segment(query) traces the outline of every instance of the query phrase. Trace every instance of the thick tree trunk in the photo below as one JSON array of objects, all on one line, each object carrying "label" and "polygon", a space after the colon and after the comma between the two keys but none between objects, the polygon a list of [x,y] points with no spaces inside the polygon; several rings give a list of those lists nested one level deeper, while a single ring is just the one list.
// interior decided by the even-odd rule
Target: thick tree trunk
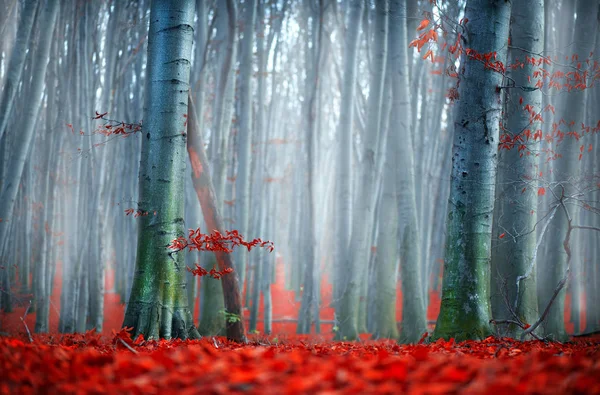
[{"label": "thick tree trunk", "polygon": [[[502,73],[484,67],[483,63],[464,54],[459,75],[460,87],[454,138],[446,249],[443,278],[442,303],[433,338],[482,339],[491,334],[489,289],[490,285],[491,232],[494,201],[500,117],[502,110],[501,86],[503,79]],[[466,41],[465,47],[473,50],[482,55],[497,52],[497,60],[505,64],[508,38],[511,3],[503,0],[468,0],[464,15],[468,22],[468,28],[464,37]]]},{"label": "thick tree trunk", "polygon": [[186,121],[189,116],[188,101],[190,66],[192,47],[195,4],[193,0],[154,0],[151,5],[148,51],[142,151],[139,180],[140,192],[138,208],[144,214],[139,217],[138,245],[135,274],[123,326],[133,328],[133,335],[143,334],[147,338],[179,338],[198,337],[188,305],[183,254],[171,254],[167,246],[185,232],[183,221],[186,153]]}]

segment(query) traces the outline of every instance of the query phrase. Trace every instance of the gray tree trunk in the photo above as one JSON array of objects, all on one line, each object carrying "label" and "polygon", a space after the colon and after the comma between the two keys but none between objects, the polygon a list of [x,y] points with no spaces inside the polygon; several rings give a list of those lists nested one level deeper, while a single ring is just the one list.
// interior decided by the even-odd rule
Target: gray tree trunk
[{"label": "gray tree trunk", "polygon": [[415,186],[415,168],[411,138],[411,96],[409,91],[408,68],[408,53],[406,45],[406,0],[392,0],[391,7],[391,18],[394,22],[390,29],[390,35],[398,39],[391,48],[392,68],[393,109],[390,124],[390,134],[389,143],[395,147],[396,165],[396,190],[398,201],[398,239],[400,247],[400,264],[403,298],[403,315],[402,320],[401,343],[416,343],[427,329],[426,322],[426,308],[422,290],[421,271],[421,259]]},{"label": "gray tree trunk", "polygon": [[[537,267],[538,271],[539,284],[543,284],[538,293],[539,308],[542,312],[551,299],[556,286],[565,275],[567,268],[567,254],[563,246],[567,236],[568,220],[564,210],[560,209],[556,213],[548,239],[548,254],[546,264],[542,263]],[[557,145],[556,151],[563,156],[555,162],[553,174],[558,185],[553,192],[562,199],[565,204],[571,218],[577,218],[578,204],[577,198],[572,199],[579,191],[578,184],[581,171],[578,159],[580,143],[573,137],[565,136],[564,140]],[[579,0],[576,6],[577,22],[574,30],[573,47],[573,55],[579,56],[579,61],[584,62],[593,49],[595,36],[588,33],[596,27],[599,6],[597,1]],[[564,312],[566,291],[563,287],[554,301],[545,320],[542,324],[543,335],[559,341],[567,340],[564,323]],[[584,120],[584,112],[588,89],[582,90],[575,89],[568,93],[564,110],[566,125],[573,121],[578,125]]]},{"label": "gray tree trunk", "polygon": [[14,44],[7,72],[7,77],[3,84],[2,96],[0,100],[0,139],[3,137],[10,118],[15,96],[19,86],[26,59],[28,45],[30,44],[30,38],[35,15],[38,7],[39,0],[25,0],[22,5],[22,11],[18,27],[15,44]]},{"label": "gray tree trunk", "polygon": [[[538,150],[532,136],[541,126],[541,122],[531,122],[529,113],[523,110],[524,105],[532,105],[535,111],[542,112],[542,90],[526,91],[516,88],[507,91],[508,118],[507,123],[508,133],[514,136],[519,135],[526,130],[530,130],[532,138],[523,141],[534,154],[526,155],[515,146],[509,150],[500,149],[498,154],[497,199],[494,215],[494,230],[492,239],[491,284],[492,315],[496,319],[515,319],[509,311],[513,311],[523,323],[534,323],[538,317],[535,268],[537,205],[537,189],[534,182],[538,177],[538,160],[535,154]],[[529,86],[528,77],[532,76],[536,67],[525,61],[525,57],[543,52],[544,22],[544,7],[543,0],[530,1],[527,7],[514,8],[512,12],[511,37],[512,45],[509,49],[510,62],[524,62],[524,66],[511,71],[510,77],[516,86]],[[513,325],[509,329],[508,334],[513,337],[520,335],[521,329]],[[509,300],[509,307],[504,301]]]},{"label": "gray tree trunk", "polygon": [[[502,85],[503,77],[500,73],[485,67],[482,62],[470,58],[465,53],[459,73],[460,86],[454,138],[446,249],[443,278],[442,303],[433,337],[458,340],[471,339],[482,339],[491,334],[489,289],[490,285],[491,233],[494,202],[499,130],[502,108],[502,94],[497,87]],[[464,15],[468,20],[468,28],[465,33],[465,46],[480,54],[497,53],[497,60],[506,65],[506,51],[509,33],[511,3],[501,0],[468,0]]]},{"label": "gray tree trunk", "polygon": [[143,334],[147,338],[186,338],[199,336],[194,326],[187,298],[183,252],[172,254],[167,247],[174,239],[185,234],[183,219],[186,158],[186,117],[188,113],[188,96],[193,34],[195,4],[193,0],[154,0],[151,5],[144,115],[142,154],[139,179],[140,189],[138,209],[147,214],[138,217],[139,224],[136,269],[123,326],[133,328],[133,335]]},{"label": "gray tree trunk", "polygon": [[[357,328],[357,316],[354,311],[358,309],[357,305],[351,305],[355,300],[348,294],[349,290],[350,274],[347,265],[350,255],[349,251],[352,221],[352,146],[354,107],[354,97],[356,86],[357,60],[358,46],[360,31],[359,26],[363,10],[363,0],[351,0],[349,4],[348,19],[347,23],[349,27],[346,31],[344,55],[343,77],[341,97],[340,115],[338,129],[338,142],[339,146],[338,169],[336,196],[338,207],[336,219],[336,232],[337,237],[335,241],[336,251],[334,258],[335,271],[334,300],[338,330],[335,337],[342,338],[354,338],[358,337]],[[346,303],[341,302],[344,294],[347,299]]]},{"label": "gray tree trunk", "polygon": [[[235,227],[244,237],[251,238],[249,224],[251,173],[251,149],[253,129],[252,116],[252,102],[253,48],[254,28],[256,17],[256,5],[258,0],[249,0],[245,3],[242,48],[240,59],[240,70],[239,93],[240,107],[238,137],[238,158],[235,190],[235,209],[236,213]],[[235,249],[234,254],[235,269],[242,288],[245,281],[245,274],[248,255],[244,249]]]}]

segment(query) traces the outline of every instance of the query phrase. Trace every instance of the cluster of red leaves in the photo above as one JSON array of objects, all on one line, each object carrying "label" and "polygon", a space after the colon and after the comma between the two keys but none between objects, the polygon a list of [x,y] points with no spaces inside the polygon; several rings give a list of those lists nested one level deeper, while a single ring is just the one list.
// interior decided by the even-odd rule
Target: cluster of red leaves
[{"label": "cluster of red leaves", "polygon": [[136,218],[142,216],[147,216],[149,212],[138,209],[129,208],[123,211],[128,215],[126,216],[133,214],[133,217]]},{"label": "cluster of red leaves", "polygon": [[218,271],[215,266],[209,271],[206,270],[197,264],[195,264],[195,269],[192,269],[188,267],[186,269],[190,272],[195,276],[199,276],[201,277],[207,275],[215,279],[219,279],[224,275],[233,272],[233,268],[228,267],[221,271]]},{"label": "cluster of red leaves", "polygon": [[370,341],[363,343],[333,342],[318,343],[305,337],[293,337],[282,339],[255,338],[247,345],[229,343],[223,338],[206,338],[194,341],[148,341],[140,337],[132,341],[125,329],[106,342],[94,333],[62,336],[60,340],[48,336],[36,338],[33,343],[15,338],[0,338],[0,393],[162,393],[248,393],[252,394],[275,393],[383,393],[435,394],[446,393],[600,393],[599,341],[586,340],[568,344],[545,344],[541,342],[515,342],[510,340],[489,338],[483,341],[458,343],[441,341],[428,345],[401,346],[391,341]]},{"label": "cluster of red leaves", "polygon": [[125,123],[125,122],[108,119],[106,118],[107,112],[103,113],[98,113],[96,110],[95,114],[97,114],[91,119],[95,120],[100,119],[106,121],[103,125],[98,127],[94,132],[108,137],[111,136],[119,136],[127,137],[130,135],[141,131],[142,127],[141,123],[137,124],[131,123]]},{"label": "cluster of red leaves", "polygon": [[251,241],[244,240],[237,230],[227,231],[224,235],[215,229],[212,234],[203,234],[199,228],[189,230],[188,238],[181,236],[174,240],[168,248],[178,251],[184,250],[186,247],[191,251],[195,250],[202,251],[218,251],[228,253],[232,253],[235,246],[245,246],[249,251],[254,247],[266,248],[271,253],[274,249],[274,244],[270,241],[264,241],[260,238],[256,238]]}]

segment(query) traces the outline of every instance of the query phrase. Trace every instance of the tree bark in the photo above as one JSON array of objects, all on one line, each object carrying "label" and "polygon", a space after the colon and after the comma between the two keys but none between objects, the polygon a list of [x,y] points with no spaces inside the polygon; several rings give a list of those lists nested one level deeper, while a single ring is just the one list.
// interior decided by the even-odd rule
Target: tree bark
[{"label": "tree bark", "polygon": [[[187,149],[192,165],[192,179],[202,210],[207,227],[212,230],[216,230],[224,234],[225,229],[218,205],[214,188],[209,171],[209,165],[204,148],[202,134],[197,128],[197,116],[195,112],[194,105],[190,98],[189,106],[188,139]],[[226,320],[226,332],[228,339],[238,342],[247,342],[243,322],[241,296],[237,275],[227,274],[221,278],[223,286],[224,303],[227,314],[241,319],[237,320]],[[214,254],[220,271],[233,267],[231,255],[217,250]]]},{"label": "tree bark", "polygon": [[[494,201],[499,129],[502,107],[501,85],[503,78],[502,74],[490,68],[485,68],[483,63],[464,54],[459,75],[460,87],[454,138],[446,249],[443,278],[442,303],[433,337],[459,340],[484,338],[491,334],[489,289],[490,277],[491,236]],[[511,3],[503,0],[468,0],[464,15],[468,22],[464,37],[466,41],[465,47],[473,50],[480,54],[497,53],[497,60],[506,65],[506,51],[508,39]]]},{"label": "tree bark", "polygon": [[334,303],[336,310],[336,318],[338,328],[336,339],[354,339],[358,338],[357,324],[358,299],[352,296],[358,292],[357,284],[353,284],[356,290],[351,290],[351,274],[347,265],[350,258],[349,250],[352,225],[352,151],[354,107],[354,96],[356,87],[357,57],[360,32],[359,26],[363,11],[363,0],[353,0],[349,2],[348,26],[353,28],[346,29],[344,56],[344,70],[341,96],[340,115],[338,129],[338,141],[339,147],[337,187],[336,192],[338,205],[336,227],[336,239],[335,270]]},{"label": "tree bark", "polygon": [[171,254],[167,247],[175,239],[184,234],[183,214],[184,206],[186,131],[190,69],[191,62],[195,4],[193,0],[154,0],[151,5],[148,50],[142,150],[139,179],[140,189],[138,208],[144,214],[137,218],[139,222],[136,268],[123,326],[133,328],[133,336],[143,334],[145,338],[177,338],[200,337],[194,326],[188,303],[182,254]]}]

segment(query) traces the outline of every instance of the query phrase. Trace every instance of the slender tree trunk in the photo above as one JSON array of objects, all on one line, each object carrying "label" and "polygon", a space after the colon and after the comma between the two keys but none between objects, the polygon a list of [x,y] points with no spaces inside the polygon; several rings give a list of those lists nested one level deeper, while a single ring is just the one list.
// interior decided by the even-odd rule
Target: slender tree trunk
[{"label": "slender tree trunk", "polygon": [[[552,224],[554,228],[550,233],[547,241],[549,249],[546,264],[542,264],[537,267],[539,283],[545,285],[538,290],[538,299],[540,311],[544,309],[552,298],[555,287],[564,276],[567,269],[567,254],[563,245],[566,240],[569,220],[563,210],[558,210]],[[577,158],[581,143],[573,137],[566,136],[563,141],[557,145],[556,150],[563,157],[556,161],[553,173],[558,185],[554,192],[556,196],[563,196],[571,218],[577,218],[579,203],[571,197],[579,193],[578,183],[581,172]],[[589,31],[594,30],[598,20],[598,1],[579,0],[576,6],[577,22],[574,30],[573,47],[573,56],[577,55],[580,62],[584,62],[588,57],[594,46],[594,38],[590,38]],[[566,289],[562,289],[554,301],[545,320],[542,324],[544,336],[560,341],[568,339],[564,324],[564,313]],[[566,126],[572,121],[578,126],[584,118],[584,112],[588,89],[581,90],[573,89],[568,95],[565,106]],[[568,130],[564,130],[565,136]]]},{"label": "slender tree trunk", "polygon": [[[256,17],[256,5],[258,0],[248,0],[245,5],[242,50],[240,61],[240,72],[239,93],[240,107],[238,136],[238,161],[237,168],[235,200],[236,219],[235,223],[238,231],[245,236],[250,237],[249,233],[251,176],[250,172],[251,166],[251,149],[253,129],[252,116],[252,79],[253,69],[252,62],[254,35],[254,28]],[[238,248],[234,253],[235,268],[239,279],[239,283],[243,286],[245,279],[246,264],[248,258],[247,251]]]},{"label": "slender tree trunk", "polygon": [[336,225],[336,238],[335,271],[334,300],[338,331],[335,336],[340,339],[354,339],[358,338],[357,324],[358,299],[352,296],[358,292],[357,284],[350,285],[351,279],[350,268],[346,266],[350,260],[350,254],[349,250],[352,225],[352,145],[354,109],[354,97],[356,86],[357,60],[358,46],[360,31],[358,27],[363,13],[363,0],[353,0],[349,2],[348,21],[349,27],[346,31],[344,55],[344,68],[341,98],[340,115],[338,128],[339,154],[338,164],[337,193],[338,211]]},{"label": "slender tree trunk", "polygon": [[391,9],[391,18],[393,22],[389,32],[391,36],[397,38],[391,48],[392,66],[392,84],[393,94],[392,117],[390,121],[390,135],[389,144],[394,146],[396,159],[396,189],[398,209],[398,239],[400,247],[400,266],[402,285],[403,305],[402,330],[400,340],[404,343],[416,343],[426,330],[426,315],[425,302],[423,298],[421,275],[421,261],[415,185],[415,168],[411,138],[411,97],[408,89],[409,85],[408,76],[408,52],[405,44],[406,40],[406,0],[392,0]]},{"label": "slender tree trunk", "polygon": [[[193,104],[190,100],[189,106],[188,139],[187,149],[193,169],[192,179],[208,229],[216,230],[224,234],[225,229],[218,205],[214,188],[208,170],[209,166],[204,147],[202,135],[197,126],[197,117]],[[221,279],[223,287],[224,304],[227,314],[234,319],[226,319],[226,333],[228,339],[238,342],[246,342],[245,328],[243,322],[241,296],[241,292],[237,276],[230,274],[226,274]],[[231,255],[217,250],[214,254],[220,271],[233,267]]]},{"label": "slender tree trunk", "polygon": [[0,140],[4,136],[11,114],[16,93],[20,84],[22,73],[24,68],[28,45],[30,44],[30,38],[35,15],[38,7],[39,0],[25,0],[22,5],[22,10],[16,37],[16,41],[12,49],[12,52],[7,72],[7,77],[3,84],[2,96],[0,100]]}]

